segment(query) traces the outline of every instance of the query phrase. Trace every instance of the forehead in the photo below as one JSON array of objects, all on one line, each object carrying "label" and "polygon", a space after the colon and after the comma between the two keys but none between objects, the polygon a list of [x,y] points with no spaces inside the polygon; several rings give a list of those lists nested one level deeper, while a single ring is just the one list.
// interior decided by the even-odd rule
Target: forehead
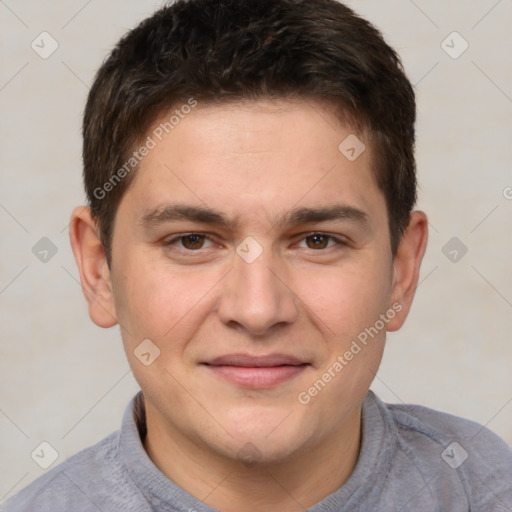
[{"label": "forehead", "polygon": [[377,214],[380,207],[385,207],[383,196],[377,187],[371,168],[371,147],[362,135],[356,135],[350,126],[340,121],[329,104],[307,100],[263,100],[215,105],[197,105],[192,108],[181,109],[178,105],[158,118],[148,132],[146,142],[150,142],[151,148],[141,161],[135,180],[125,194],[142,215],[177,200],[188,204],[207,205],[230,215],[253,217],[279,218],[294,207],[317,207],[321,204],[340,204]]}]

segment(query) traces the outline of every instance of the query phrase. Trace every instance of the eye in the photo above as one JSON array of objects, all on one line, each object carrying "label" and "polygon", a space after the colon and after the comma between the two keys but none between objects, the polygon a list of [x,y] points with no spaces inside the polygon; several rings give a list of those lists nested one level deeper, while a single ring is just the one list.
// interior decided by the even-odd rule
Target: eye
[{"label": "eye", "polygon": [[180,245],[177,250],[182,250],[183,248],[187,251],[196,251],[204,248],[205,241],[206,242],[212,243],[210,239],[204,234],[198,233],[190,233],[186,234],[182,234],[165,241],[164,244],[166,247]]},{"label": "eye", "polygon": [[[320,250],[332,247],[338,245],[343,246],[348,245],[343,240],[330,235],[322,233],[311,233],[302,239],[306,244],[306,248],[316,250]],[[331,245],[328,244],[332,241]]]}]

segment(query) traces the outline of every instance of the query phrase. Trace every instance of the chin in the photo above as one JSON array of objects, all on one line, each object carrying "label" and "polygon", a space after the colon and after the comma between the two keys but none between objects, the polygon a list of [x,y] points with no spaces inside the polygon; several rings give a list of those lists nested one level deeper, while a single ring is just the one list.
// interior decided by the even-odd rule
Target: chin
[{"label": "chin", "polygon": [[308,422],[298,417],[296,411],[281,409],[253,411],[251,415],[248,411],[237,411],[234,416],[225,423],[226,429],[231,435],[226,441],[229,445],[230,457],[234,457],[248,464],[270,464],[282,462],[292,457],[311,443],[314,432]]}]

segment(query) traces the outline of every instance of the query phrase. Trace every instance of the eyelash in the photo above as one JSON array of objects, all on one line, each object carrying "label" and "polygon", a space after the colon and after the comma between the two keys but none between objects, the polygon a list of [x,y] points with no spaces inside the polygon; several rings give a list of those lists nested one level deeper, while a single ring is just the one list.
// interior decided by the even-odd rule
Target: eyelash
[{"label": "eyelash", "polygon": [[[326,252],[333,248],[337,249],[345,247],[349,245],[347,241],[327,233],[314,231],[304,234],[300,240],[301,241],[315,235],[319,235],[327,237],[329,241],[333,240],[336,246],[333,246],[321,249],[315,249],[305,248],[308,250],[314,252]],[[188,233],[183,233],[172,238],[164,241],[162,245],[166,248],[170,248],[182,239],[188,236],[195,235],[201,235],[214,244],[214,240],[207,233],[197,232],[190,232]],[[194,250],[183,248],[175,249],[175,251],[183,253],[189,254],[199,253],[204,249],[202,248]]]}]

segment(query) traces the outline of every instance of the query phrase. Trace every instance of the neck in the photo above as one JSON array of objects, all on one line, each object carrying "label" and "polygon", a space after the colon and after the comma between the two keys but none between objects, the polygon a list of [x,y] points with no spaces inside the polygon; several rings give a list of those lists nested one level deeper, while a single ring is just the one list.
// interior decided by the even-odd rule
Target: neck
[{"label": "neck", "polygon": [[314,446],[308,448],[284,461],[269,463],[261,463],[248,467],[238,460],[228,459],[213,450],[182,435],[177,431],[167,426],[163,429],[150,410],[146,413],[147,431],[144,447],[151,460],[174,483],[199,500],[211,507],[223,512],[262,512],[290,512],[311,507],[342,486],[354,470],[360,451],[361,408],[358,408],[341,428]]}]

